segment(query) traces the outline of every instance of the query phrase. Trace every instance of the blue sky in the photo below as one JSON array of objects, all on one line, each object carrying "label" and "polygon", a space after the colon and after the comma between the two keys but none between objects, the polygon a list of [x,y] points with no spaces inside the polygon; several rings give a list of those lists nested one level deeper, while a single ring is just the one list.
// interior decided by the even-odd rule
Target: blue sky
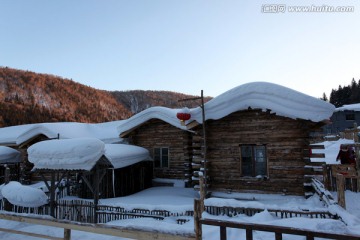
[{"label": "blue sky", "polygon": [[[176,91],[191,94],[199,94],[203,88],[205,95],[215,96],[244,83],[256,81],[264,81],[276,83],[316,97],[321,97],[324,91],[328,96],[332,88],[349,84],[352,79],[360,80],[360,1],[321,1],[293,1],[188,0],[67,0],[59,1],[37,0],[0,0],[0,66],[4,66],[61,76],[95,88],[107,90],[130,90],[135,89]],[[354,11],[350,13],[308,12],[291,13],[286,9],[284,13],[262,13],[263,4],[284,4],[288,6],[354,6]]]}]

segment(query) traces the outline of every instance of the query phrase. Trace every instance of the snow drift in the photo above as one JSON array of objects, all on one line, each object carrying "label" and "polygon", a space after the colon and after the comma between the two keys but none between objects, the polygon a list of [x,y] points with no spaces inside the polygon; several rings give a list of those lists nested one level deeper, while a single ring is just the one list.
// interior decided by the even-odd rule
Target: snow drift
[{"label": "snow drift", "polygon": [[47,203],[48,199],[46,195],[42,190],[27,186],[22,185],[18,182],[12,181],[2,187],[1,192],[2,196],[6,198],[11,204],[19,206],[28,207],[38,207],[43,205]]}]

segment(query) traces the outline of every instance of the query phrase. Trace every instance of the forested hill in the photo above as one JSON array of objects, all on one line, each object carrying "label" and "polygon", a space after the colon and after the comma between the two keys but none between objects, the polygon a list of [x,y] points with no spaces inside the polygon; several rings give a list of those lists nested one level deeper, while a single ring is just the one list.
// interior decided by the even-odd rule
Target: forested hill
[{"label": "forested hill", "polygon": [[[125,105],[126,108],[130,110],[134,114],[140,112],[150,107],[157,106],[165,106],[171,108],[192,107],[196,107],[200,105],[200,101],[193,101],[179,102],[180,99],[194,98],[196,96],[192,96],[180,93],[168,91],[156,91],[146,90],[148,91],[140,90],[134,90],[130,91],[115,91],[111,93],[117,100],[119,102]],[[205,97],[204,100],[206,102],[212,99],[210,97]]]},{"label": "forested hill", "polygon": [[83,85],[71,80],[48,74],[40,74],[28,71],[19,70],[6,67],[0,67],[0,127],[32,123],[47,122],[55,122],[70,121],[94,123],[125,119],[138,112],[151,106],[179,107],[178,99],[194,97],[174,92],[156,91],[140,91],[110,92],[96,89]]},{"label": "forested hill", "polygon": [[360,103],[360,81],[359,79],[357,83],[354,78],[348,86],[343,86],[343,87],[339,85],[338,89],[332,89],[332,91],[330,95],[330,103],[331,103],[337,107],[340,107],[346,104],[351,104]]}]

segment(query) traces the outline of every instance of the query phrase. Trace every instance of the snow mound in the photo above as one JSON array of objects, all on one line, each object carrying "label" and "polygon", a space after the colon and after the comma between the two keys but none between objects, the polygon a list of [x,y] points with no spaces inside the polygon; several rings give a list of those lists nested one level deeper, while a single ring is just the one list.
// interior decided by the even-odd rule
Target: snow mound
[{"label": "snow mound", "polygon": [[22,185],[18,182],[16,182],[12,181],[2,187],[1,192],[1,193],[11,204],[24,207],[38,207],[43,205],[47,203],[48,199],[46,195],[42,190]]},{"label": "snow mound", "polygon": [[[318,122],[329,119],[333,113],[335,108],[332,104],[288,88],[275,84],[267,82],[252,82],[234,88],[220,95],[206,103],[205,106],[206,119],[220,119],[234,112],[248,109],[249,107],[253,109],[261,109],[265,111],[269,110],[277,115],[295,119],[300,118],[298,119],[310,120],[314,122]],[[202,122],[201,113],[201,109],[199,108],[193,111],[194,116],[193,117],[197,122]]]},{"label": "snow mound", "polygon": [[29,124],[25,125],[13,126],[8,127],[0,128],[0,144],[7,145],[19,145],[37,136],[42,135],[46,136],[48,138],[58,138],[62,139],[83,138],[97,138],[101,140],[106,143],[120,142],[123,140],[119,138],[116,129],[119,125],[127,121],[125,120],[117,121],[109,122],[92,124],[86,123],[68,122],[46,123]]},{"label": "snow mound", "polygon": [[0,146],[0,162],[1,164],[12,163],[17,163],[21,161],[21,153],[18,151],[9,147],[4,146]]},{"label": "snow mound", "polygon": [[344,105],[340,107],[335,109],[335,112],[344,111],[348,110],[349,111],[360,111],[360,103],[358,103],[354,104]]},{"label": "snow mound", "polygon": [[185,130],[186,130],[186,127],[181,125],[181,123],[179,119],[177,119],[176,114],[181,110],[179,109],[172,109],[164,107],[151,107],[135,115],[130,118],[125,122],[119,126],[118,127],[117,129],[119,133],[122,133],[131,129],[135,128],[140,125],[152,119],[158,119],[168,123],[180,129]]},{"label": "snow mound", "polygon": [[100,140],[93,138],[78,138],[76,139],[52,140],[43,141],[35,144],[28,148],[28,157],[30,162],[34,164],[34,169],[55,169],[78,170],[91,170],[97,162],[105,153],[105,144]]}]

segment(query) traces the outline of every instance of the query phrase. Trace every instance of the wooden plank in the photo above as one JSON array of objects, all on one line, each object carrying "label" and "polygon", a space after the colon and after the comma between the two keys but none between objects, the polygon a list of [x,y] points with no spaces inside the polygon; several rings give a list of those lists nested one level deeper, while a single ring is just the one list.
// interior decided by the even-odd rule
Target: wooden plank
[{"label": "wooden plank", "polygon": [[63,240],[64,240],[64,238],[60,238],[46,235],[42,234],[33,233],[29,232],[16,230],[4,228],[0,228],[1,233],[2,232],[6,232],[16,234],[28,236],[40,238],[46,239]]},{"label": "wooden plank", "polygon": [[325,158],[325,154],[323,153],[312,153],[311,155],[310,153],[310,158]]},{"label": "wooden plank", "polygon": [[312,145],[312,143],[309,147],[312,149],[325,149],[325,146],[323,145]]}]

